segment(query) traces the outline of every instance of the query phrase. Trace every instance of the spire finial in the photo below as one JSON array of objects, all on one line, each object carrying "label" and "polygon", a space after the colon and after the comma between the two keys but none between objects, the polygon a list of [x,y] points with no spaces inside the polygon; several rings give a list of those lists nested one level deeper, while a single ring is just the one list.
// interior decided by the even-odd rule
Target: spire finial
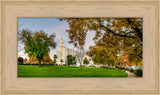
[{"label": "spire finial", "polygon": [[60,46],[64,46],[63,37],[62,39],[61,37]]}]

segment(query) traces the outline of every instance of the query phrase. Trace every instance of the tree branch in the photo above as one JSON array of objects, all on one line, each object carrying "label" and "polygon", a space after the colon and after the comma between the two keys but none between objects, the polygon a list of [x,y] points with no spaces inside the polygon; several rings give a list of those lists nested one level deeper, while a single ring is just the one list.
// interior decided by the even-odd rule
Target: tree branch
[{"label": "tree branch", "polygon": [[99,25],[102,27],[106,29],[107,29],[107,31],[115,35],[116,36],[129,38],[134,38],[135,40],[136,37],[125,35],[117,34],[113,31],[111,30],[107,27],[103,25]]},{"label": "tree branch", "polygon": [[132,22],[130,19],[131,18],[126,18],[126,20],[128,23],[129,24],[130,24],[132,29],[134,30],[141,41],[142,43],[143,41],[143,39],[141,30],[136,27],[133,27]]}]

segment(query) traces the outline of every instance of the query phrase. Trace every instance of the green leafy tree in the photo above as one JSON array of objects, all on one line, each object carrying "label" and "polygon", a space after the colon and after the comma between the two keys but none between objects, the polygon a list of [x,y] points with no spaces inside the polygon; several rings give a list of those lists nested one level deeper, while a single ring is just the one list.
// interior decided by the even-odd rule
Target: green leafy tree
[{"label": "green leafy tree", "polygon": [[22,30],[22,31],[21,35],[20,40],[23,42],[25,51],[29,56],[30,57],[35,57],[39,62],[39,67],[43,67],[42,66],[41,62],[44,56],[47,56],[48,52],[49,54],[50,48],[54,48],[56,47],[56,43],[54,42],[55,34],[53,34],[49,36],[48,35],[48,34],[43,31],[36,32],[34,33],[28,30]]},{"label": "green leafy tree", "polygon": [[56,54],[55,54],[53,58],[54,58],[53,63],[54,64],[56,64],[57,60],[56,59],[58,58]]},{"label": "green leafy tree", "polygon": [[70,65],[75,65],[76,63],[76,57],[71,55],[68,55],[67,58],[67,64]]},{"label": "green leafy tree", "polygon": [[88,59],[85,57],[83,61],[83,64],[88,65],[89,63]]},{"label": "green leafy tree", "polygon": [[63,59],[60,59],[61,65],[63,65],[63,61],[64,63]]}]

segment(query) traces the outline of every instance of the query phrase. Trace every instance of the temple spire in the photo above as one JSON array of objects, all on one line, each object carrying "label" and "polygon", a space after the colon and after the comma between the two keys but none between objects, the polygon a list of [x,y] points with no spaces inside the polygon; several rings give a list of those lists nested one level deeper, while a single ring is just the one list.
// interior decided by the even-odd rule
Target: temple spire
[{"label": "temple spire", "polygon": [[62,39],[61,37],[60,46],[64,46],[63,37]]}]

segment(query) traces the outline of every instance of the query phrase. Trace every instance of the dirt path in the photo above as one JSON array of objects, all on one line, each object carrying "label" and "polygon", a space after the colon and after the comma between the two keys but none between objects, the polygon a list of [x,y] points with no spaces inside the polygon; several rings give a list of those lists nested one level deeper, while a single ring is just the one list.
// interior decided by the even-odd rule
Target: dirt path
[{"label": "dirt path", "polygon": [[128,72],[128,78],[132,78],[137,76],[133,73],[129,71],[125,70],[124,70],[127,74]]}]

